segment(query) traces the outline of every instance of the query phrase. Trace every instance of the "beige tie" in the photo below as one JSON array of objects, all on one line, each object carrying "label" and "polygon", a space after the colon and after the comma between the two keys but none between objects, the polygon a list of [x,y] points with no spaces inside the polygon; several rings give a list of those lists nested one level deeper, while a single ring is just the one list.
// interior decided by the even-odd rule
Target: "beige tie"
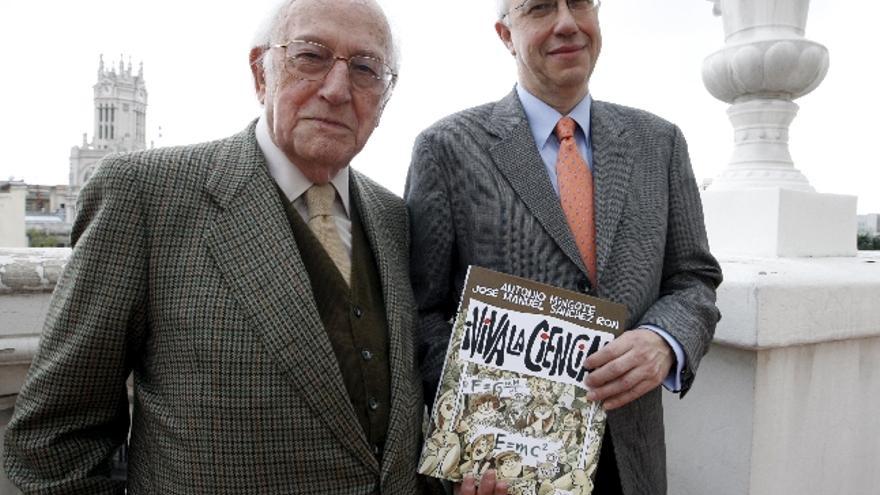
[{"label": "beige tie", "polygon": [[333,184],[328,183],[321,185],[312,185],[306,192],[306,203],[309,215],[308,224],[342,275],[347,284],[350,284],[351,261],[349,255],[344,246],[332,214],[332,209],[336,194]]}]

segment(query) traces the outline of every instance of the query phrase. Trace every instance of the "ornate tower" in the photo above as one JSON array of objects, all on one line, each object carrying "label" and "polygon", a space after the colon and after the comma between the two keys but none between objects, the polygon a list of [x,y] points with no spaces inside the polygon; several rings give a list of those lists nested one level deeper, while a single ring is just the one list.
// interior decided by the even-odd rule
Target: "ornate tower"
[{"label": "ornate tower", "polygon": [[92,174],[95,163],[107,153],[141,150],[145,148],[146,138],[146,120],[147,92],[143,76],[143,63],[133,75],[130,59],[127,66],[121,56],[117,68],[106,68],[101,55],[97,76],[97,83],[93,86],[94,94],[94,129],[91,142],[83,135],[83,145],[72,147],[70,159],[70,184],[73,194],[77,194],[80,188]]}]

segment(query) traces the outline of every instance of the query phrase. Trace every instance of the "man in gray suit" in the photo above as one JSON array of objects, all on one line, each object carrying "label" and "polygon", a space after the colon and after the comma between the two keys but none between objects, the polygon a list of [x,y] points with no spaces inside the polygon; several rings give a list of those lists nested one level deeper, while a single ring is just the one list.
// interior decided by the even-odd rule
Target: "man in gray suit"
[{"label": "man in gray suit", "polygon": [[660,384],[684,396],[710,342],[720,315],[715,305],[715,291],[722,278],[719,266],[708,250],[699,196],[684,140],[678,127],[643,111],[592,100],[587,86],[601,47],[597,0],[498,0],[497,34],[517,62],[518,82],[513,92],[499,101],[460,112],[442,120],[423,132],[416,141],[405,196],[412,224],[412,275],[420,321],[418,349],[426,396],[433,398],[450,332],[450,324],[468,266],[472,264],[587,293],[624,304],[629,309],[628,331],[587,361],[592,400],[604,400],[609,420],[596,475],[596,494],[662,494],[666,492],[665,446]]},{"label": "man in gray suit", "polygon": [[[396,78],[396,59],[386,17],[373,0],[299,0],[284,2],[260,34],[249,55],[257,94],[265,109],[259,119],[235,136],[210,143],[107,157],[82,192],[72,239],[75,247],[53,297],[39,349],[7,430],[5,464],[10,479],[25,493],[238,494],[262,493],[409,494],[420,492],[416,473],[423,402],[413,349],[414,306],[409,277],[407,221],[403,201],[348,166],[377,125]],[[115,450],[127,442],[129,449],[127,480],[110,477],[109,461]],[[133,409],[130,426],[126,386],[128,374],[133,376]]]}]

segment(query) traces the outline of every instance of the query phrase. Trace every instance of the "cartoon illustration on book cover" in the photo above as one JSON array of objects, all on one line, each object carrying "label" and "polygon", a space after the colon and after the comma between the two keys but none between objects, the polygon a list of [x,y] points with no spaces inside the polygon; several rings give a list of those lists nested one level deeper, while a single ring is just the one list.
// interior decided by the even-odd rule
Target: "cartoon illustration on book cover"
[{"label": "cartoon illustration on book cover", "polygon": [[625,308],[618,304],[472,266],[466,280],[458,315],[454,323],[440,384],[419,467],[419,473],[459,482],[468,473],[478,479],[489,468],[495,469],[499,478],[509,481],[509,493],[523,495],[589,495],[592,491],[592,482],[605,425],[605,414],[601,404],[586,400],[584,359],[612,340],[623,326],[626,318]]}]

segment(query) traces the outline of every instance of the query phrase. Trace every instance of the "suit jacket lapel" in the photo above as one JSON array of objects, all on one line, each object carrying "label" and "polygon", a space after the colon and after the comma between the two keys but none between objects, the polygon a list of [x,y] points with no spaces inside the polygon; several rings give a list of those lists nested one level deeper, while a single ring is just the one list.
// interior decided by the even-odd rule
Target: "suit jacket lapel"
[{"label": "suit jacket lapel", "polygon": [[411,419],[406,416],[412,413],[406,407],[409,402],[405,385],[402,380],[414,373],[415,368],[405,368],[411,362],[412,348],[412,337],[409,333],[411,325],[403,320],[408,316],[401,309],[404,304],[399,288],[409,284],[409,280],[393,268],[400,260],[394,259],[406,250],[406,245],[400,245],[395,237],[387,234],[395,227],[386,225],[386,218],[370,184],[358,173],[352,170],[351,177],[351,195],[361,217],[364,230],[375,258],[381,281],[388,328],[390,370],[391,382],[391,407],[383,461],[382,479],[388,475],[387,469],[396,464],[393,457],[397,455],[411,455],[411,453],[397,451],[397,442],[401,440],[397,432],[403,430],[403,423]]},{"label": "suit jacket lapel", "polygon": [[266,352],[272,357],[298,391],[299,395],[353,453],[378,472],[378,463],[370,451],[347,394],[334,352],[324,330],[315,304],[306,270],[262,154],[258,147],[252,125],[246,131],[232,138],[217,159],[205,188],[220,209],[213,226],[205,236],[209,249],[230,288],[262,339]]},{"label": "suit jacket lapel", "polygon": [[500,138],[499,142],[490,148],[493,161],[528,208],[555,242],[579,269],[586,274],[586,270],[565,218],[557,196],[550,181],[539,153],[523,110],[515,91],[496,104],[490,125]]},{"label": "suit jacket lapel", "polygon": [[594,196],[596,229],[597,269],[598,277],[600,281],[611,252],[612,244],[627,196],[633,168],[633,159],[629,150],[634,149],[625,125],[620,119],[610,112],[608,106],[602,102],[594,101],[591,110],[591,135],[593,154]]}]

